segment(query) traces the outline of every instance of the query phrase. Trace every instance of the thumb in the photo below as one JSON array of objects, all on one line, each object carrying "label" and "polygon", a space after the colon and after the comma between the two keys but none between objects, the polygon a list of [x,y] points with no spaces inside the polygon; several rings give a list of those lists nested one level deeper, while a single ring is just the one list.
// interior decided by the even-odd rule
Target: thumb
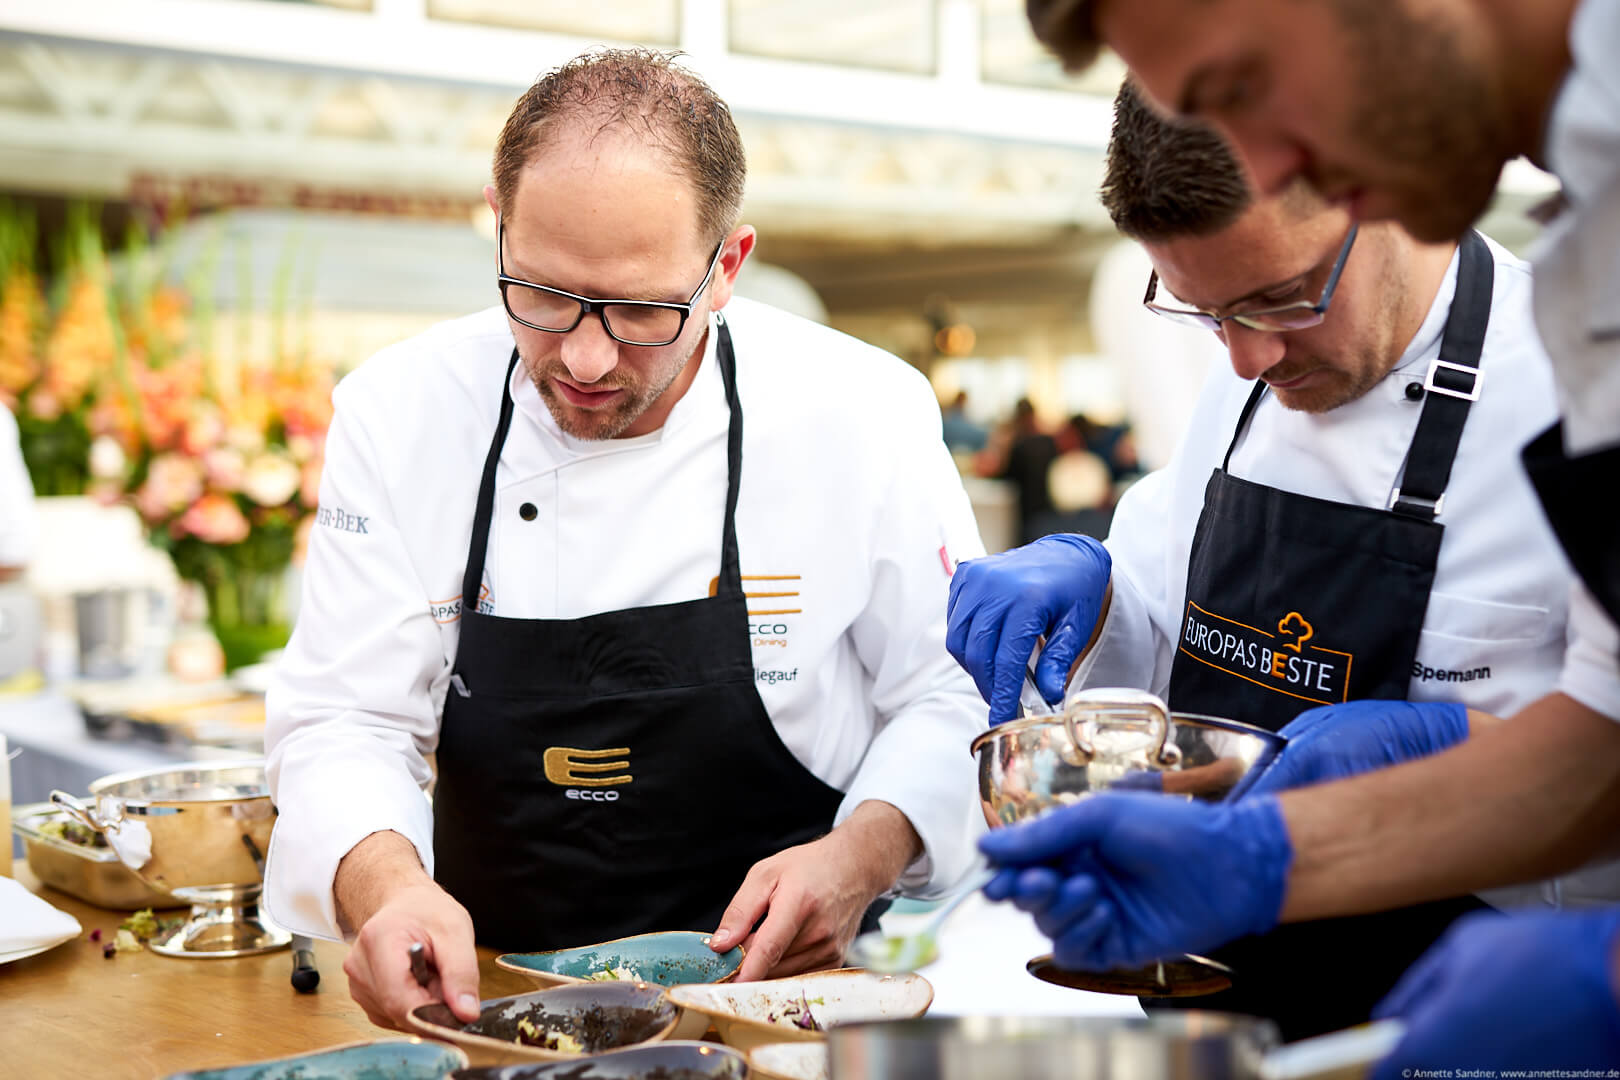
[{"label": "thumb", "polygon": [[464,1022],[471,1022],[477,1019],[481,1010],[479,991],[479,975],[476,951],[471,939],[464,939],[458,934],[440,934],[431,940],[432,961],[437,970],[442,999],[456,1017]]},{"label": "thumb", "polygon": [[1035,665],[1035,682],[1043,697],[1050,703],[1056,704],[1063,699],[1072,667],[1089,634],[1082,636],[1071,617],[1066,615],[1051,634]]},{"label": "thumb", "polygon": [[728,951],[745,940],[768,909],[768,901],[774,889],[776,874],[760,873],[758,864],[750,872],[724,912],[719,925],[710,938],[710,947],[717,952]]},{"label": "thumb", "polygon": [[992,864],[1015,865],[1031,865],[1078,853],[1099,843],[1112,827],[1116,815],[1125,808],[1105,795],[1097,795],[1078,803],[1053,811],[1035,820],[990,831],[980,838],[979,847]]}]

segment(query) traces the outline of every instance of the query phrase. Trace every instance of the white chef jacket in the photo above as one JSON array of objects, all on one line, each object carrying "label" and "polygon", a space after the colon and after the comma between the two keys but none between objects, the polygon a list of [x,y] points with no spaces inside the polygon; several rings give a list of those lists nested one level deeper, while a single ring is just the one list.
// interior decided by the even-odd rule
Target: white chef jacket
[{"label": "white chef jacket", "polygon": [[32,557],[35,540],[35,529],[31,480],[20,447],[18,427],[14,417],[6,407],[0,405],[0,567],[24,567]]},{"label": "white chef jacket", "polygon": [[[988,724],[983,700],[944,648],[946,598],[954,561],[984,554],[968,500],[942,437],[939,408],[926,378],[890,354],[768,306],[735,297],[724,311],[735,343],[744,436],[737,528],[759,694],[783,742],[808,770],[845,794],[837,821],[868,798],[889,802],[907,814],[926,851],[901,879],[904,890],[923,897],[946,893],[973,868],[982,820],[969,744]],[[495,426],[513,338],[500,308],[438,326],[376,355],[340,383],[296,629],[268,696],[267,750],[270,782],[280,813],[269,859],[266,900],[273,919],[299,933],[331,937],[339,932],[330,888],[339,859],[370,832],[391,828],[408,837],[431,872],[431,810],[422,794],[457,645],[461,590],[480,472]],[[660,430],[640,437],[585,442],[562,433],[520,365],[510,381],[516,410],[498,471],[481,605],[500,617],[562,619],[703,597],[719,571],[729,417],[711,327],[698,372]]]},{"label": "white chef jacket", "polygon": [[[1572,573],[1517,457],[1521,447],[1558,416],[1552,373],[1530,318],[1530,268],[1494,242],[1495,273],[1491,317],[1480,363],[1480,398],[1470,408],[1439,518],[1445,530],[1408,689],[1412,701],[1455,701],[1504,717],[1553,690],[1564,659]],[[1099,640],[1076,673],[1083,686],[1141,686],[1165,695],[1181,626],[1191,546],[1211,471],[1220,465],[1252,386],[1224,362],[1214,365],[1183,441],[1169,465],[1139,481],[1120,499],[1107,545],[1113,560],[1113,597]],[[1231,472],[1241,479],[1316,498],[1381,509],[1398,483],[1423,403],[1406,397],[1407,385],[1421,382],[1438,353],[1456,284],[1458,259],[1455,255],[1424,322],[1394,368],[1363,397],[1323,414],[1286,410],[1269,394],[1261,401],[1231,459]],[[1558,897],[1552,887],[1492,891],[1488,898],[1503,904]],[[1620,897],[1620,876],[1612,872],[1595,888]]]},{"label": "white chef jacket", "polygon": [[[1548,228],[1533,253],[1536,272],[1535,317],[1557,380],[1566,453],[1576,457],[1620,442],[1620,64],[1620,1],[1583,0],[1572,19],[1569,37],[1574,64],[1551,113],[1544,158],[1560,179],[1567,208]],[[1615,625],[1584,587],[1577,583],[1573,595],[1569,662],[1557,688],[1595,710],[1620,721],[1620,656]],[[1609,513],[1607,492],[1594,494],[1594,513]]]}]

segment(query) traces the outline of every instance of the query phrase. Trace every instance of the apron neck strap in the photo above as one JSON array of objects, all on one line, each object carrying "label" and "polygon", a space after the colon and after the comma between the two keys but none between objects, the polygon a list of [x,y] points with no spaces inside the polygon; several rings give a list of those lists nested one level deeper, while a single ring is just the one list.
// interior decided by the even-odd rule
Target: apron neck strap
[{"label": "apron neck strap", "polygon": [[[737,388],[735,355],[729,329],[722,315],[714,313],[718,331],[716,353],[724,384],[729,416],[727,447],[728,483],[722,541],[721,569],[717,589],[718,595],[737,595],[742,593],[739,549],[735,527],[735,511],[739,496],[742,447],[742,412]],[[479,589],[485,565],[492,514],[497,470],[505,439],[509,431],[514,410],[510,382],[520,358],[514,345],[502,386],[502,401],[497,425],[487,453],[480,482],[469,552],[463,580],[462,607],[463,617],[478,610]]]},{"label": "apron neck strap", "polygon": [[480,586],[484,568],[492,516],[493,500],[497,468],[514,410],[514,403],[510,390],[511,379],[519,361],[519,353],[514,345],[502,385],[502,400],[496,429],[487,452],[481,478],[468,557],[464,575],[462,599],[462,616],[477,612]]},{"label": "apron neck strap", "polygon": [[1399,486],[1390,494],[1389,507],[1395,514],[1428,522],[1439,515],[1469,409],[1480,393],[1481,376],[1478,370],[1490,316],[1494,279],[1494,262],[1487,244],[1478,232],[1470,230],[1460,244],[1457,285],[1437,359],[1431,364],[1425,379],[1426,397]]},{"label": "apron neck strap", "polygon": [[[1456,293],[1449,311],[1438,357],[1430,366],[1425,382],[1426,400],[1408,452],[1400,486],[1391,493],[1388,508],[1398,515],[1431,522],[1439,513],[1470,406],[1479,396],[1480,376],[1478,370],[1490,315],[1494,278],[1494,262],[1486,242],[1477,231],[1469,231],[1460,244]],[[1242,410],[1220,468],[1229,473],[1232,454],[1268,387],[1258,379]]]}]

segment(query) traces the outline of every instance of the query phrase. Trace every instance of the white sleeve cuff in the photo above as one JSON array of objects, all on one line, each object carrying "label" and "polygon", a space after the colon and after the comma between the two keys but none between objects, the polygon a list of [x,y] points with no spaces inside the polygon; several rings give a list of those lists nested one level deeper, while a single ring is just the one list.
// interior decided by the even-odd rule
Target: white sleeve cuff
[{"label": "white sleeve cuff", "polygon": [[1577,584],[1572,587],[1569,618],[1569,642],[1557,689],[1587,707],[1620,722],[1620,633],[1608,615],[1582,584]]},{"label": "white sleeve cuff", "polygon": [[289,770],[286,759],[274,763],[277,780],[272,780],[279,812],[270,847],[264,896],[265,908],[273,921],[294,933],[316,938],[343,940],[332,887],[340,861],[356,844],[374,832],[394,830],[412,842],[427,873],[433,874],[432,806],[407,769],[356,755],[346,755],[336,764],[328,757],[319,766],[307,761]]}]

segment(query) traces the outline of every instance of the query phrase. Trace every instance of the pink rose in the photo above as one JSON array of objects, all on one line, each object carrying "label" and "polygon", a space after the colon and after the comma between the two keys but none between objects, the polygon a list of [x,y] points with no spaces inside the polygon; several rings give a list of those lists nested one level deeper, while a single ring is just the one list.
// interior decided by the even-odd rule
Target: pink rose
[{"label": "pink rose", "polygon": [[234,544],[246,539],[250,531],[250,525],[232,497],[214,493],[204,496],[187,509],[175,525],[184,533],[188,533],[207,543],[222,545]]},{"label": "pink rose", "polygon": [[172,513],[187,507],[202,495],[204,488],[203,470],[199,462],[178,454],[168,453],[155,456],[149,465],[146,480],[135,496],[136,507],[147,521],[160,521]]}]

